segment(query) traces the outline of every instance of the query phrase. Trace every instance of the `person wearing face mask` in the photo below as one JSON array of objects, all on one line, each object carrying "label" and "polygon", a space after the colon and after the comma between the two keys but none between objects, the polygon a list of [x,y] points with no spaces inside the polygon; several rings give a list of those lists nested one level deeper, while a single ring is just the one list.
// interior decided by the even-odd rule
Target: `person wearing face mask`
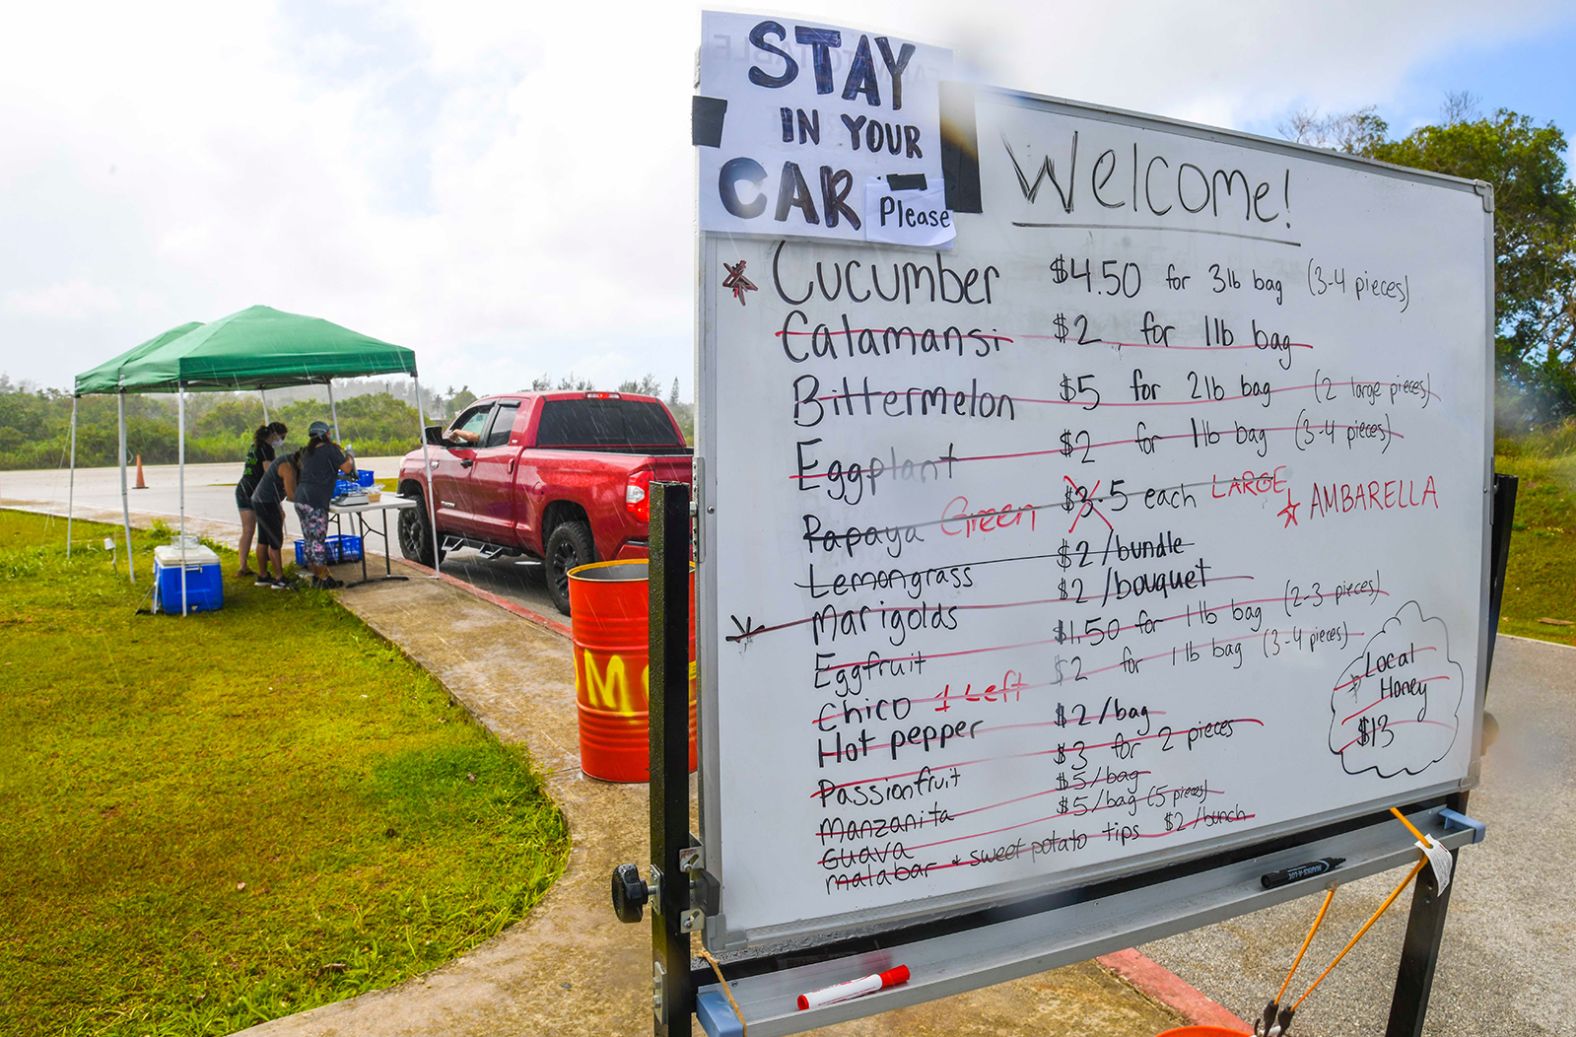
[{"label": "person wearing face mask", "polygon": [[295,510],[302,530],[303,554],[313,574],[313,586],[328,589],[342,586],[341,582],[331,576],[327,564],[326,540],[330,506],[335,483],[341,474],[353,477],[355,472],[355,460],[334,441],[329,424],[315,420],[309,430],[309,442],[299,453],[298,480],[294,497]]},{"label": "person wearing face mask", "polygon": [[[256,518],[252,500],[252,496],[263,476],[269,463],[273,461],[278,447],[282,446],[288,428],[282,422],[274,422],[258,427],[254,432],[244,465],[242,475],[235,488],[235,499],[242,530],[238,548],[240,567],[237,572],[238,577],[252,576],[254,572],[249,566],[249,557],[256,528]],[[258,542],[258,567],[266,575],[267,563],[262,543]]]}]

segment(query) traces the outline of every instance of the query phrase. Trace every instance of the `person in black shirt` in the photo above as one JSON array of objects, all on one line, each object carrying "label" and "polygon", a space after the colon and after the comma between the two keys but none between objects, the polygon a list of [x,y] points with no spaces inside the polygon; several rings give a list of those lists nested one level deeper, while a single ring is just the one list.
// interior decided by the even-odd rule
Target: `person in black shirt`
[{"label": "person in black shirt", "polygon": [[327,565],[326,539],[330,505],[336,480],[341,472],[352,476],[355,471],[355,461],[333,441],[329,426],[318,420],[310,425],[308,445],[300,451],[298,482],[295,495],[295,507],[303,534],[303,554],[314,576],[314,586],[325,588],[343,586],[330,575]]},{"label": "person in black shirt", "polygon": [[[299,452],[280,456],[269,465],[252,496],[253,509],[255,514],[260,570],[256,584],[282,590],[288,586],[284,576],[284,564],[282,550],[284,535],[284,500],[294,500],[298,483]],[[270,561],[277,575],[270,576]]]},{"label": "person in black shirt", "polygon": [[[287,430],[283,423],[274,422],[258,427],[254,432],[251,446],[246,457],[242,475],[235,488],[235,499],[242,529],[239,544],[240,567],[236,576],[245,577],[254,573],[248,566],[255,526],[255,514],[252,507],[252,495],[270,462],[274,460],[277,447],[281,446]],[[258,546],[259,568],[266,574],[266,563],[261,542]]]}]

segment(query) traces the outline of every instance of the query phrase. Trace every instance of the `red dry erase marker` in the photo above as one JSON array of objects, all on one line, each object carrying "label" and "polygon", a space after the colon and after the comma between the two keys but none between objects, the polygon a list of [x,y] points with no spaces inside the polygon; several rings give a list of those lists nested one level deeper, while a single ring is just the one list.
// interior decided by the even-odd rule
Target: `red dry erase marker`
[{"label": "red dry erase marker", "polygon": [[910,979],[910,973],[907,965],[899,965],[889,970],[800,995],[797,1000],[798,1010],[806,1010],[833,1004],[905,983]]}]

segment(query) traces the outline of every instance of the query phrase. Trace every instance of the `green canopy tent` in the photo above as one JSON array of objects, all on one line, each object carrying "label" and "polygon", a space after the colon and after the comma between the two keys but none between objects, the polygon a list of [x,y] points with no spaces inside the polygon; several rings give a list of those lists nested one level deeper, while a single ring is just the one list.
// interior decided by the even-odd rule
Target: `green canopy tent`
[{"label": "green canopy tent", "polygon": [[201,322],[189,322],[170,329],[112,359],[76,376],[74,396],[105,394],[119,391],[122,369],[128,364],[203,326]]},{"label": "green canopy tent", "polygon": [[119,435],[118,446],[123,519],[129,577],[134,581],[134,564],[130,536],[129,508],[127,499],[126,438],[124,395],[119,388],[122,368],[127,364],[202,326],[201,322],[189,322],[170,329],[77,376],[73,393],[70,438],[70,473],[68,480],[67,555],[69,559],[72,547],[72,522],[74,499],[74,474],[78,401],[81,396],[114,393],[117,398]]},{"label": "green canopy tent", "polygon": [[[122,502],[126,521],[128,566],[131,558],[125,460],[125,428],[123,398],[127,392],[177,394],[180,478],[180,532],[184,536],[185,504],[185,401],[187,392],[248,390],[322,383],[327,387],[336,437],[338,430],[331,380],[337,377],[362,377],[386,374],[407,374],[415,384],[419,424],[418,434],[426,460],[425,418],[413,350],[381,341],[321,319],[282,312],[265,306],[254,306],[207,324],[192,324],[173,329],[77,377],[74,396],[113,392],[121,397],[120,420]],[[428,464],[428,528],[436,535]],[[74,470],[75,419],[73,415],[72,464]]]}]

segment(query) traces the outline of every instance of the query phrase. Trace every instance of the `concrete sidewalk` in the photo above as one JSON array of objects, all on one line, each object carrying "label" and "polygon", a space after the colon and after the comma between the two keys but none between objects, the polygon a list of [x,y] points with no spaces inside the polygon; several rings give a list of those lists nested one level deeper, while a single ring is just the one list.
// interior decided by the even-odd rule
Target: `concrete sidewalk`
[{"label": "concrete sidewalk", "polygon": [[[504,742],[524,743],[547,778],[549,792],[568,818],[574,844],[565,874],[529,916],[474,952],[406,984],[244,1030],[249,1037],[504,1037],[508,1035],[638,1035],[649,1032],[649,925],[621,925],[612,915],[608,890],[609,872],[617,863],[648,860],[646,786],[608,784],[583,777],[579,769],[575,703],[568,644],[563,638],[444,582],[419,578],[407,582],[369,585],[341,592],[342,602],[439,679],[447,689]],[[1183,1022],[1178,1015],[1092,962],[824,1030],[839,1037],[997,1034],[1148,1037]]]}]

